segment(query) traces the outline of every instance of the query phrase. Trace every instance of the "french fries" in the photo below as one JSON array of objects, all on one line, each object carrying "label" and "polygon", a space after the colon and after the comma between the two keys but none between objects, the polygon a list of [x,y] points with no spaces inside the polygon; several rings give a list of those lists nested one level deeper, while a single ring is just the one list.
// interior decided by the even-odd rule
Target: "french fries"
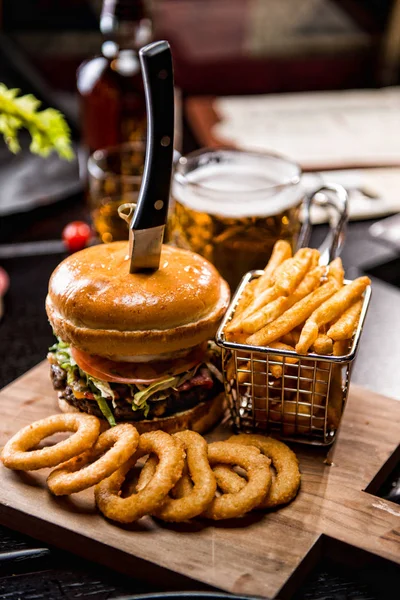
[{"label": "french fries", "polygon": [[226,336],[227,341],[233,341],[237,343],[244,344],[248,343],[247,342],[248,334],[243,332],[233,332],[227,331]]},{"label": "french fries", "polygon": [[[304,325],[298,344],[296,346],[296,351],[300,354],[306,354],[308,350],[318,337],[319,329],[324,325],[336,319],[345,311],[350,307],[353,302],[359,299],[364,292],[366,288],[370,283],[370,279],[365,276],[353,281],[349,284],[343,287],[327,300],[323,303],[313,312]],[[337,283],[336,279],[332,279],[327,285],[333,282]]]},{"label": "french fries", "polygon": [[[342,411],[343,400],[342,387],[342,368],[339,364],[333,366],[332,369],[331,381],[327,411],[328,424],[335,429],[337,429],[339,425]],[[335,341],[333,347],[333,354],[336,356],[343,356],[347,354],[349,346],[350,340]]]},{"label": "french fries", "polygon": [[326,283],[312,292],[294,305],[277,319],[249,337],[246,343],[258,346],[266,346],[289,332],[300,324],[312,314],[317,308],[337,291],[337,283],[332,281]]},{"label": "french fries", "polygon": [[[271,348],[282,350],[290,351],[294,352],[296,350],[292,346],[285,344],[281,342],[274,342],[270,344]],[[282,377],[283,371],[283,366],[274,364],[270,366],[270,370],[272,375],[276,378]],[[294,357],[285,357],[285,364],[296,364],[298,361],[298,359]],[[272,355],[271,359],[283,363],[283,357],[278,355]]]},{"label": "french fries", "polygon": [[323,267],[315,267],[310,272],[309,268],[320,258],[318,250],[300,249],[293,258],[289,258],[278,266],[274,275],[270,277],[271,286],[265,289],[248,303],[246,308],[237,314],[236,310],[235,317],[226,328],[226,332],[245,332],[250,334],[254,333],[270,322],[276,319],[297,302],[303,298],[319,285],[324,269]]},{"label": "french fries", "polygon": [[235,331],[235,323],[239,320],[240,316],[253,300],[254,296],[254,292],[257,282],[256,278],[255,280],[250,281],[244,290],[240,298],[236,307],[234,317],[230,322],[227,327],[227,331]]},{"label": "french fries", "polygon": [[[263,298],[263,294],[265,294],[264,299],[267,295],[266,292],[260,295],[256,302],[251,307],[257,306],[257,310],[253,311],[249,308],[242,316],[242,319],[238,319],[234,325],[237,331],[241,330],[249,334],[254,333],[270,322],[276,319],[287,310],[306,296],[318,286],[324,270],[322,267],[318,267],[308,272],[293,294],[287,297],[281,296],[272,301],[264,305]],[[276,287],[269,288],[270,292],[269,298],[273,298],[276,294]],[[232,329],[226,329],[232,332]]]},{"label": "french fries", "polygon": [[264,306],[239,323],[238,324],[244,332],[251,334],[254,333],[270,322],[274,320],[283,313],[287,305],[287,298],[282,296]]},{"label": "french fries", "polygon": [[226,331],[239,331],[243,330],[242,323],[250,316],[259,309],[266,306],[270,303],[278,298],[278,293],[274,286],[266,289],[250,302],[250,304],[242,312],[234,322],[233,318]]},{"label": "french fries", "polygon": [[328,335],[335,341],[350,339],[358,324],[361,313],[363,303],[362,299],[360,299],[347,309],[331,327],[328,331]]},{"label": "french fries", "polygon": [[256,286],[257,280],[251,280],[244,290],[238,302],[235,312],[235,318],[239,316],[247,307],[253,301],[254,295],[254,291]]},{"label": "french fries", "polygon": [[333,353],[333,343],[332,338],[325,334],[320,334],[317,338],[314,343],[314,353],[322,355],[329,355]]},{"label": "french fries", "polygon": [[328,275],[328,279],[335,279],[341,287],[343,285],[344,279],[344,271],[341,259],[338,257],[331,262],[329,266]]},{"label": "french fries", "polygon": [[286,260],[292,257],[292,251],[291,247],[289,243],[283,240],[278,240],[275,244],[269,261],[267,265],[264,270],[264,274],[257,280],[256,293],[258,294],[266,288],[270,287],[272,278],[276,269]]},{"label": "french fries", "polygon": [[320,252],[316,249],[312,249],[312,254],[310,264],[310,268],[313,269],[318,266],[320,258]]},{"label": "french fries", "polygon": [[317,267],[307,273],[296,289],[291,296],[288,297],[287,309],[289,308],[301,300],[309,294],[320,285],[323,274],[325,269],[322,267]]},{"label": "french fries", "polygon": [[226,335],[228,340],[250,345],[267,346],[274,342],[280,342],[296,348],[298,354],[306,355],[311,348],[316,354],[327,355],[332,354],[334,341],[351,338],[357,326],[362,307],[362,295],[370,281],[368,277],[360,277],[344,287],[344,272],[341,258],[334,259],[328,267],[318,266],[320,256],[318,251],[307,248],[300,249],[293,257],[289,243],[280,239],[275,245],[270,259],[261,277],[250,282],[245,288],[238,302],[233,319],[226,325]]},{"label": "french fries", "polygon": [[[253,384],[260,387],[261,386],[266,387],[267,383],[266,366],[266,359],[264,355],[255,353],[253,356],[253,361],[249,361],[246,363],[242,362],[239,369],[238,375],[238,379],[239,383],[243,383],[246,381],[253,381]],[[253,379],[251,376],[251,370],[253,370]]]},{"label": "french fries", "polygon": [[[343,365],[328,361],[322,357],[337,356],[346,356],[359,321],[363,305],[363,295],[370,282],[369,277],[361,277],[344,286],[344,271],[341,259],[337,258],[327,266],[319,265],[320,256],[318,251],[304,248],[292,255],[288,242],[280,241],[275,245],[271,258],[261,277],[250,282],[246,287],[237,305],[234,317],[225,329],[226,339],[243,345],[264,347],[282,351],[290,351],[297,355],[288,357],[278,354],[237,351],[238,362],[236,368],[232,357],[228,364],[230,379],[234,379],[236,374],[239,393],[248,399],[249,389],[257,402],[255,411],[267,410],[269,420],[281,420],[283,434],[311,433],[311,429],[320,428],[326,432],[326,421],[334,430],[338,427],[343,407]],[[319,355],[318,359],[309,356],[310,352]]]},{"label": "french fries", "polygon": [[283,336],[282,335],[281,341],[287,345],[295,347],[299,339],[300,335],[300,331],[295,329]]},{"label": "french fries", "polygon": [[277,272],[275,280],[275,287],[280,295],[290,295],[295,289],[303,278],[309,268],[310,262],[313,255],[313,250],[306,248],[301,248],[293,258],[286,260],[281,269]]},{"label": "french fries", "polygon": [[282,432],[286,436],[292,435],[298,432],[301,433],[309,433],[311,422],[311,411],[309,406],[289,400],[285,400],[283,406],[283,415],[281,403],[271,404],[270,412],[269,416],[272,421],[281,421],[283,424]]}]

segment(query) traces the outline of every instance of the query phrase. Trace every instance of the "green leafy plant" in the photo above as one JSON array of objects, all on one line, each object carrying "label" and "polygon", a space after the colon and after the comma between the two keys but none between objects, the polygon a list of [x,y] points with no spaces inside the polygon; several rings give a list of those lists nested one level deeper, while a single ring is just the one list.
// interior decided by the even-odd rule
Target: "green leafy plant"
[{"label": "green leafy plant", "polygon": [[23,128],[27,129],[31,136],[30,152],[45,157],[49,155],[53,150],[57,152],[61,158],[71,160],[74,155],[71,145],[69,128],[62,114],[55,109],[51,108],[39,111],[41,102],[31,94],[19,96],[20,89],[8,89],[4,84],[0,83],[0,131],[11,152],[16,153],[21,149],[18,137],[19,131]]}]

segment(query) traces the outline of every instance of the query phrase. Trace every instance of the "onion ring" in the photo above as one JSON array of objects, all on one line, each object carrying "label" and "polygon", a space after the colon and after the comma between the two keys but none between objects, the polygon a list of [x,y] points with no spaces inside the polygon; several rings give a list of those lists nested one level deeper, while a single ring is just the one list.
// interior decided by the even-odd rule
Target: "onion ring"
[{"label": "onion ring", "polygon": [[[183,474],[186,485],[180,489],[179,498],[167,496],[162,505],[153,514],[164,521],[173,522],[183,522],[195,517],[204,512],[214,498],[217,486],[215,477],[208,461],[208,446],[206,440],[196,432],[186,430],[172,435],[182,443],[186,453],[186,462],[188,473]],[[140,488],[144,481],[156,468],[156,460],[151,456],[142,470],[143,478],[138,480],[138,488]]]},{"label": "onion ring", "polygon": [[190,494],[193,488],[193,483],[190,476],[188,466],[185,460],[185,465],[181,477],[176,484],[172,489],[170,493],[171,496],[176,499],[182,498]]},{"label": "onion ring", "polygon": [[[108,518],[123,523],[131,523],[148,514],[153,513],[162,502],[181,476],[184,465],[185,454],[181,444],[168,434],[159,430],[152,432],[145,433],[140,436],[138,449],[132,458],[109,477],[96,485],[95,490],[96,503],[100,511]],[[154,475],[136,494],[132,494],[126,498],[120,497],[121,488],[128,473],[134,466],[139,458],[152,453],[156,454],[159,460]]]},{"label": "onion ring", "polygon": [[[300,485],[301,476],[296,455],[287,445],[280,441],[273,438],[255,434],[240,434],[231,437],[227,442],[256,447],[266,456],[271,459],[276,475],[271,485],[269,492],[258,508],[269,508],[290,502],[296,495]],[[234,476],[227,478],[225,472],[225,482],[221,480],[221,470],[219,469],[216,474],[217,480],[222,490],[228,492],[237,491],[240,478],[242,487],[245,484],[246,480],[233,472]],[[233,481],[236,481],[236,486],[231,485]]]},{"label": "onion ring", "polygon": [[[217,481],[217,485],[220,490],[224,493],[237,493],[245,486],[246,479],[234,471],[232,467],[224,464],[217,463],[213,467],[213,471]],[[272,486],[272,480],[271,483]]]},{"label": "onion ring", "polygon": [[[57,466],[63,462],[81,454],[92,447],[99,435],[100,422],[96,417],[81,413],[75,414],[54,415],[35,422],[23,428],[10,439],[5,446],[2,453],[2,459],[5,466],[10,469],[26,471]],[[28,450],[38,445],[45,438],[58,432],[75,432],[69,438],[51,446],[35,450]]]},{"label": "onion ring", "polygon": [[228,442],[215,442],[209,445],[208,456],[211,466],[220,463],[235,466],[239,466],[245,470],[247,474],[246,484],[239,491],[224,493],[219,497],[215,497],[203,515],[209,519],[217,520],[240,517],[260,504],[268,492],[271,482],[270,461],[255,448],[245,448],[241,445]]},{"label": "onion ring", "polygon": [[66,495],[79,492],[98,483],[112,474],[132,456],[138,447],[139,435],[135,427],[129,424],[119,424],[101,434],[92,448],[79,456],[73,458],[52,471],[47,479],[47,483],[50,490],[56,496]]}]

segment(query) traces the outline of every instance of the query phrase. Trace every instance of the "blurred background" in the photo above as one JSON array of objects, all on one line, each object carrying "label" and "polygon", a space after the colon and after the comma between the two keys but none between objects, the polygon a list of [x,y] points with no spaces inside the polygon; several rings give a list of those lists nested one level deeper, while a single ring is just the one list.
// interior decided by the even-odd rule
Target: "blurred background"
[{"label": "blurred background", "polygon": [[[398,53],[399,35],[395,0],[142,0],[143,9],[153,22],[154,39],[167,38],[173,48],[176,82],[184,94],[233,94],[353,88],[397,83],[398,75]],[[1,20],[3,57],[19,53],[40,76],[56,91],[74,92],[76,85],[76,69],[82,61],[99,52],[103,39],[99,27],[102,0],[3,0]]]},{"label": "blurred background", "polygon": [[[382,228],[382,217],[399,212],[400,154],[399,84],[400,70],[400,0],[3,0],[0,4],[0,81],[10,88],[19,88],[22,94],[33,94],[42,102],[41,109],[54,107],[63,113],[70,128],[74,158],[68,162],[53,152],[46,159],[29,152],[30,135],[21,131],[21,151],[15,154],[0,140],[0,264],[10,278],[0,330],[1,350],[6,360],[0,361],[0,384],[6,384],[43,358],[52,339],[43,307],[50,272],[67,253],[86,244],[91,235],[104,242],[126,236],[125,224],[117,217],[117,205],[135,200],[140,184],[145,147],[146,117],[138,50],[152,40],[168,39],[173,52],[176,93],[176,125],[175,148],[184,155],[204,146],[281,153],[300,164],[307,173],[303,180],[307,192],[329,179],[343,184],[350,192],[350,217],[352,222],[343,258],[347,268],[361,268],[372,257],[371,269],[394,260],[394,267],[377,270],[384,281],[400,286],[398,265],[399,227]],[[326,215],[316,212],[314,238],[317,243],[326,233]],[[82,224],[66,231],[65,227],[76,220]],[[0,296],[8,286],[0,282]],[[392,390],[389,371],[387,393]]]}]

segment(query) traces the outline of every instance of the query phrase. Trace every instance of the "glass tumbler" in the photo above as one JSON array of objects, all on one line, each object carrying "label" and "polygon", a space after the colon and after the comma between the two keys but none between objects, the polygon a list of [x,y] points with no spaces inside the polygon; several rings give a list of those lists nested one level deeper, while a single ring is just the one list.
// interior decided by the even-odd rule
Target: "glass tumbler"
[{"label": "glass tumbler", "polygon": [[102,242],[109,242],[128,239],[128,230],[126,222],[118,216],[118,206],[127,203],[136,204],[141,183],[145,156],[145,144],[141,142],[132,142],[113,147],[96,150],[90,157],[88,161],[88,176],[89,180],[88,201],[93,225]]}]

